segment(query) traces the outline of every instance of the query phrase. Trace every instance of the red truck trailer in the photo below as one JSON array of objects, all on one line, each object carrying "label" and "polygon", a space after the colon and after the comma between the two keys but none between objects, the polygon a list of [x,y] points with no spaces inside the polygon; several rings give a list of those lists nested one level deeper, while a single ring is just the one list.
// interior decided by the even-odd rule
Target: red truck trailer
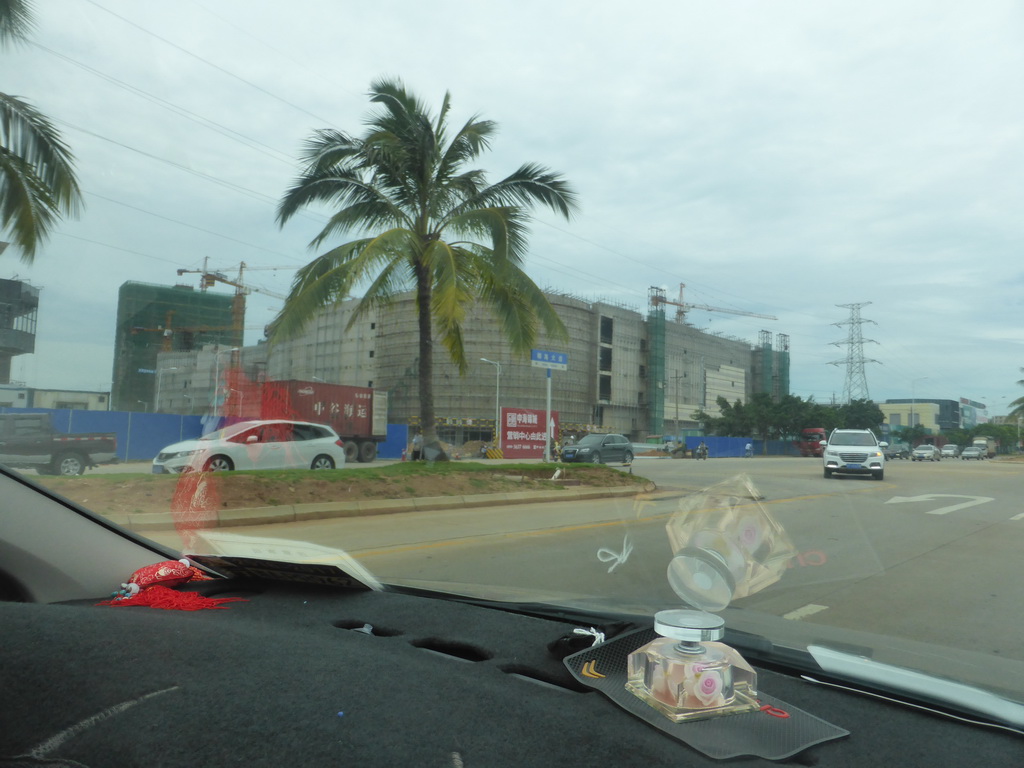
[{"label": "red truck trailer", "polygon": [[386,440],[387,424],[387,392],[363,387],[294,380],[263,382],[261,389],[261,419],[286,418],[330,425],[344,440],[347,461],[372,462],[377,456],[377,443]]},{"label": "red truck trailer", "polygon": [[824,428],[817,427],[815,428],[804,428],[801,432],[799,439],[794,444],[802,456],[822,457],[823,448],[820,445],[820,441],[828,439]]}]

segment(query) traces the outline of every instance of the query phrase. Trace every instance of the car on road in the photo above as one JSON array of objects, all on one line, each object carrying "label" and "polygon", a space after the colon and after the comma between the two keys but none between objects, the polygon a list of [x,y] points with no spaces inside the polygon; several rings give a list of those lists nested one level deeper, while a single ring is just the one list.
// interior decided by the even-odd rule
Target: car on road
[{"label": "car on road", "polygon": [[883,451],[887,460],[898,459],[909,459],[911,454],[911,449],[908,443],[900,442],[895,442],[886,446]]},{"label": "car on road", "polygon": [[939,449],[932,445],[920,445],[914,449],[912,456],[912,461],[941,461],[941,454]]},{"label": "car on road", "polygon": [[632,462],[634,457],[632,442],[625,436],[620,434],[599,434],[593,433],[585,436],[576,443],[562,449],[561,460],[565,462],[587,462],[600,464],[604,463],[617,462],[628,464]]},{"label": "car on road", "polygon": [[239,422],[198,438],[173,444],[164,448],[153,461],[152,472],[156,474],[177,473],[192,471],[216,471],[303,468],[317,470],[344,467],[346,458],[343,442],[332,428],[326,425],[286,420],[260,420]]},{"label": "car on road", "polygon": [[975,446],[967,446],[960,454],[960,459],[965,460],[975,459],[978,460],[982,460],[986,458],[986,453],[981,447]]},{"label": "car on road", "polygon": [[823,444],[823,473],[825,478],[830,478],[834,474],[852,474],[867,475],[876,480],[882,480],[884,476],[885,457],[884,450],[888,444],[878,440],[872,431],[865,429],[835,429]]},{"label": "car on road", "polygon": [[957,458],[960,454],[960,448],[958,445],[950,443],[942,447],[941,452],[941,458]]}]

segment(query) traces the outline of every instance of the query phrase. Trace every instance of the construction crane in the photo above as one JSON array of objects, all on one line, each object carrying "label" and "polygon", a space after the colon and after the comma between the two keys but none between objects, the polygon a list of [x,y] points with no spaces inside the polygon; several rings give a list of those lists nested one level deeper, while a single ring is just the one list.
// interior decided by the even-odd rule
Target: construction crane
[{"label": "construction crane", "polygon": [[687,311],[695,309],[700,310],[726,313],[772,320],[778,320],[776,316],[727,308],[715,307],[701,304],[685,303],[684,298],[685,283],[680,283],[678,302],[666,299],[664,289],[652,286],[650,290],[650,301],[653,309],[662,304],[676,306],[676,322],[685,322]]},{"label": "construction crane", "polygon": [[255,292],[265,294],[283,300],[285,296],[263,289],[250,287],[244,284],[243,279],[245,270],[247,265],[244,261],[240,263],[237,278],[233,280],[229,279],[224,273],[210,271],[208,264],[209,258],[205,256],[203,269],[178,269],[176,273],[180,276],[187,273],[198,273],[200,277],[200,289],[204,292],[218,282],[236,288],[231,307],[232,319],[232,329],[236,335],[237,343],[241,344],[243,339],[246,298],[248,294]]},{"label": "construction crane", "polygon": [[[154,327],[133,326],[130,330],[131,335],[151,332],[161,334],[161,352],[169,352],[174,350],[174,339],[177,334],[182,340],[179,345],[179,351],[186,351],[192,349],[192,345],[188,335],[205,332],[234,330],[234,326],[216,326],[208,325],[186,326],[173,326],[172,321],[176,310],[169,310],[166,315],[165,324]],[[245,326],[245,329],[261,329],[261,326]]]}]

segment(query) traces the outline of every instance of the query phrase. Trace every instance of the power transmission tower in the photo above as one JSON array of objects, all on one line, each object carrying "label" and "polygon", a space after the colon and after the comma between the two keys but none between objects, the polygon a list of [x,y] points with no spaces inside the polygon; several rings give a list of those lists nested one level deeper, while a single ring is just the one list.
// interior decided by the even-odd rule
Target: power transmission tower
[{"label": "power transmission tower", "polygon": [[872,302],[836,305],[850,310],[849,320],[832,324],[838,327],[849,325],[848,338],[844,341],[831,342],[836,346],[847,345],[846,359],[829,362],[830,365],[846,365],[846,377],[843,393],[843,399],[847,403],[857,399],[869,400],[870,398],[864,367],[865,363],[876,363],[880,361],[864,358],[863,343],[878,343],[873,340],[863,338],[861,327],[866,322],[874,323],[874,321],[860,318],[860,309]]}]

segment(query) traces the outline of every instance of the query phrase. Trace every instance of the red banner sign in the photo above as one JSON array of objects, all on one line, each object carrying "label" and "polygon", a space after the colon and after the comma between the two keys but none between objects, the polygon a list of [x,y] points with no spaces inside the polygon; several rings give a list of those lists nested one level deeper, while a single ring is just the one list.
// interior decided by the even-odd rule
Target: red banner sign
[{"label": "red banner sign", "polygon": [[[542,458],[544,453],[545,435],[549,433],[546,427],[546,412],[541,410],[514,408],[501,408],[501,447],[505,458]],[[553,427],[549,434],[558,435],[558,414],[553,410],[551,414]]]}]

